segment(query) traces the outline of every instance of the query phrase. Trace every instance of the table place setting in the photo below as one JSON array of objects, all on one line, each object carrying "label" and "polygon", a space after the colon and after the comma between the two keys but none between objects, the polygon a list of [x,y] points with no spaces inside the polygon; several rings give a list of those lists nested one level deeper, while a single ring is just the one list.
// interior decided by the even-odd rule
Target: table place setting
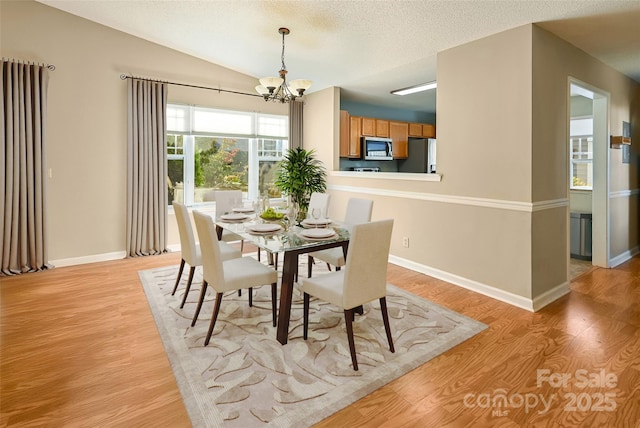
[{"label": "table place setting", "polygon": [[237,212],[230,212],[232,213],[227,213],[220,216],[220,219],[227,222],[242,222],[249,218],[250,216],[245,213]]},{"label": "table place setting", "polygon": [[316,219],[312,218],[306,218],[300,223],[302,227],[306,228],[310,228],[327,227],[332,223],[332,220],[328,218],[320,218]]},{"label": "table place setting", "polygon": [[255,213],[255,209],[252,207],[237,207],[232,209],[233,212],[236,213],[252,214]]},{"label": "table place setting", "polygon": [[282,230],[282,226],[278,224],[272,223],[259,223],[255,224],[247,225],[246,229],[250,234],[259,235],[271,235],[278,232]]},{"label": "table place setting", "polygon": [[333,239],[338,236],[334,229],[330,228],[311,228],[309,229],[304,229],[299,232],[299,236],[305,239],[310,240],[326,240]]}]

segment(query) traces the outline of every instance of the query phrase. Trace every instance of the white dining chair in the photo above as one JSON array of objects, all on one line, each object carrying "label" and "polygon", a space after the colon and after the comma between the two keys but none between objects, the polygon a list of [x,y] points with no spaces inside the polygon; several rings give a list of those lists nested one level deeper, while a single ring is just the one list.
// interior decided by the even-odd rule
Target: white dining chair
[{"label": "white dining chair", "polygon": [[[173,201],[172,203],[178,227],[181,247],[181,261],[174,288],[171,294],[174,295],[179,285],[185,264],[189,264],[190,268],[189,274],[183,298],[180,307],[183,308],[191,286],[196,267],[202,265],[202,259],[200,247],[195,238],[187,207],[179,202]],[[228,260],[234,258],[238,258],[242,256],[241,251],[223,242],[220,242],[220,252],[222,260]]]},{"label": "white dining chair", "polygon": [[[215,190],[216,214],[216,219],[219,219],[222,215],[233,212],[233,208],[242,206],[242,190],[223,190],[225,191]],[[244,247],[244,241],[241,236],[226,229],[222,232],[221,240],[225,242],[235,242],[240,241],[241,245],[240,251],[243,251]]]},{"label": "white dining chair", "polygon": [[[350,198],[347,203],[344,221],[345,226],[349,228],[354,225],[369,222],[371,219],[373,205],[373,201],[369,199],[354,198]],[[308,253],[308,277],[311,278],[314,261],[315,258],[325,262],[330,271],[330,265],[335,266],[336,270],[340,270],[341,267],[345,265],[345,260],[342,248],[337,247],[324,250],[312,252]]]},{"label": "white dining chair", "polygon": [[[392,339],[386,302],[387,268],[391,236],[393,225],[393,219],[379,221],[353,225],[348,249],[347,262],[343,270],[329,273],[313,278],[306,278],[302,279],[303,303],[303,336],[306,341],[308,334],[310,295],[339,307],[344,311],[347,335],[354,370],[358,370],[353,329],[353,321],[357,308],[375,299],[379,299],[384,325],[391,353],[395,352]],[[364,322],[358,324],[363,327]]]},{"label": "white dining chair", "polygon": [[201,246],[203,267],[203,283],[197,307],[191,325],[195,325],[207,291],[207,287],[211,286],[216,292],[215,304],[204,345],[208,346],[219,312],[223,293],[244,288],[249,288],[249,305],[252,306],[253,287],[271,284],[272,311],[272,322],[274,327],[276,326],[277,272],[250,257],[242,257],[224,261],[221,256],[219,242],[216,237],[216,227],[211,217],[194,210],[193,215]]}]

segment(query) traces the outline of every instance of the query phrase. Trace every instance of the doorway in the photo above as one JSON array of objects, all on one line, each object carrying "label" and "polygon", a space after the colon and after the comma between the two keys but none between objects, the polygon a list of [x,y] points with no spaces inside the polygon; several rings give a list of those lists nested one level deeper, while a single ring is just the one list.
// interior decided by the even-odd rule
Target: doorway
[{"label": "doorway", "polygon": [[569,140],[568,144],[569,172],[567,179],[569,200],[569,279],[573,279],[592,266],[609,267],[610,252],[609,237],[609,160],[608,125],[609,97],[607,93],[583,82],[570,78],[569,83]]}]

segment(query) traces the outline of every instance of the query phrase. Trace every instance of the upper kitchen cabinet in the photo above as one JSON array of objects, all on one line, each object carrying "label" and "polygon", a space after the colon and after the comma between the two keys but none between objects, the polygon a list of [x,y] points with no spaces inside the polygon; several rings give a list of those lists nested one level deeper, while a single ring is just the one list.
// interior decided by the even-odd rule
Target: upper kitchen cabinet
[{"label": "upper kitchen cabinet", "polygon": [[365,117],[361,117],[361,132],[363,136],[377,136],[375,135],[376,129],[376,119],[372,118]]},{"label": "upper kitchen cabinet", "polygon": [[352,158],[361,158],[361,147],[362,125],[362,117],[356,116],[349,116],[349,137],[348,142],[347,157]]},{"label": "upper kitchen cabinet", "polygon": [[389,137],[389,120],[378,119],[366,117],[361,118],[362,135],[364,136],[385,137]]},{"label": "upper kitchen cabinet", "polygon": [[340,112],[340,134],[339,157],[348,157],[349,155],[350,124],[350,116],[348,111],[342,110]]},{"label": "upper kitchen cabinet", "polygon": [[413,123],[409,123],[409,137],[426,138],[435,138],[435,126],[431,124]]},{"label": "upper kitchen cabinet", "polygon": [[397,122],[391,121],[389,124],[389,135],[393,142],[393,147],[392,145],[394,159],[406,159],[408,156],[408,147],[409,125],[407,122]]},{"label": "upper kitchen cabinet", "polygon": [[390,133],[389,129],[389,125],[390,125],[388,120],[376,119],[376,137],[389,137]]}]

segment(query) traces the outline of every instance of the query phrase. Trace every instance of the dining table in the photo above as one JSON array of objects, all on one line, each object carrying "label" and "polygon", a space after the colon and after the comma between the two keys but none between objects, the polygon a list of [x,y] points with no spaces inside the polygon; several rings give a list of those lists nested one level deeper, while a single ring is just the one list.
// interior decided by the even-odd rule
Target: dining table
[{"label": "dining table", "polygon": [[212,216],[216,225],[216,232],[220,240],[223,230],[228,230],[239,235],[246,241],[250,242],[259,248],[275,254],[284,253],[283,262],[276,336],[277,340],[283,345],[287,344],[294,286],[298,270],[298,259],[301,254],[337,247],[342,247],[346,259],[350,235],[348,229],[339,223],[330,219],[316,220],[316,224],[309,225],[306,220],[301,223],[288,225],[285,219],[278,221],[270,221],[264,220],[257,214],[248,210],[242,210],[239,212],[227,213],[217,216]]}]

